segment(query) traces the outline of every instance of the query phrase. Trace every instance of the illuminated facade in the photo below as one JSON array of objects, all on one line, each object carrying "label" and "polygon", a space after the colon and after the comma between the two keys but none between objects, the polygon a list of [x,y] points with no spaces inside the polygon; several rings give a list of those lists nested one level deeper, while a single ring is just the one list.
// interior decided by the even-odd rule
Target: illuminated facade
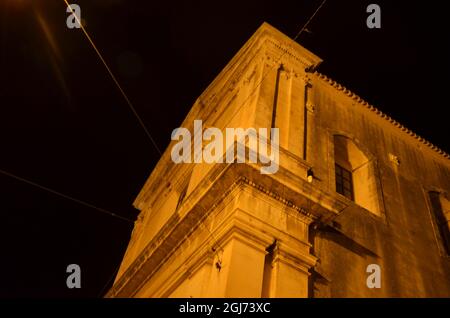
[{"label": "illuminated facade", "polygon": [[[448,155],[376,109],[345,88],[315,70],[322,60],[269,25],[264,23],[197,100],[181,126],[193,131],[193,120],[202,120],[205,127],[279,128],[279,170],[273,174],[260,174],[261,163],[174,163],[171,159],[172,142],[149,177],[134,204],[141,212],[136,222],[129,245],[114,284],[106,297],[450,297],[450,202],[450,161]],[[368,288],[366,268],[372,263],[380,267],[381,288]]]}]

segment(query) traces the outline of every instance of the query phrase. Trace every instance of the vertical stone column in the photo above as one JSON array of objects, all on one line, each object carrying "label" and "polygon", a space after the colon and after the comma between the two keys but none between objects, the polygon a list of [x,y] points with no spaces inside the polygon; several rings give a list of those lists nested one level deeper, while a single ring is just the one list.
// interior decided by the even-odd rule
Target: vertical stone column
[{"label": "vertical stone column", "polygon": [[272,121],[274,102],[275,99],[278,74],[278,69],[279,65],[275,64],[275,62],[270,56],[266,56],[266,58],[263,63],[261,67],[262,69],[260,75],[260,82],[256,106],[255,123],[255,128],[263,127],[270,128]]},{"label": "vertical stone column", "polygon": [[227,229],[222,234],[215,232],[216,236],[220,242],[220,247],[217,248],[205,288],[206,294],[210,297],[252,298],[257,298],[261,297],[262,284],[263,280],[264,262],[266,253],[266,242],[261,240],[256,236],[240,230],[230,224],[226,225]]},{"label": "vertical stone column", "polygon": [[298,74],[293,71],[291,75],[290,99],[289,102],[291,106],[289,114],[289,130],[288,145],[287,149],[293,154],[300,158],[301,158],[303,153],[304,121],[304,108],[305,84]]},{"label": "vertical stone column", "polygon": [[261,297],[262,283],[263,279],[264,261],[266,253],[264,246],[260,245],[255,242],[249,241],[248,238],[242,239],[235,237],[230,241],[231,247],[231,256],[229,260],[229,264],[225,264],[227,272],[227,281],[225,293],[224,297],[241,297],[256,298]]},{"label": "vertical stone column", "polygon": [[316,264],[316,259],[311,255],[303,255],[283,243],[277,243],[273,251],[272,268],[269,297],[284,298],[304,298],[308,297],[308,289],[309,269]]},{"label": "vertical stone column", "polygon": [[275,122],[275,127],[279,128],[280,136],[280,146],[284,148],[284,149],[288,149],[289,141],[290,122],[291,114],[290,116],[291,108],[290,98],[291,90],[291,80],[290,71],[284,67],[280,73],[278,89],[277,102],[275,106],[277,107],[276,113],[277,115]]}]

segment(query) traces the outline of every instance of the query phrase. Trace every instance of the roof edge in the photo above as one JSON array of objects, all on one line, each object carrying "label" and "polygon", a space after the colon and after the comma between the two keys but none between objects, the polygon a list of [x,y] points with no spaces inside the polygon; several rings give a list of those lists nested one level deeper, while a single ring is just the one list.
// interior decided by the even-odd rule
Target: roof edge
[{"label": "roof edge", "polygon": [[331,78],[317,71],[313,72],[318,78],[323,80],[340,91],[341,91],[349,97],[353,99],[356,103],[370,110],[379,116],[379,117],[384,119],[394,126],[398,128],[402,132],[414,138],[435,152],[447,159],[450,159],[450,155],[440,148],[436,146],[424,138],[415,133],[388,115],[384,113],[374,106],[370,104],[362,98],[350,90]]}]

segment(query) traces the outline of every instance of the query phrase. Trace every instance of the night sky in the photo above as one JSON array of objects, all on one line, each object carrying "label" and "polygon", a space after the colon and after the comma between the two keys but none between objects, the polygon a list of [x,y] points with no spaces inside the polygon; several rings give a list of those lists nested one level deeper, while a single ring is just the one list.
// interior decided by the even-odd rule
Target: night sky
[{"label": "night sky", "polygon": [[[0,170],[17,176],[133,220],[138,216],[131,204],[160,157],[80,29],[67,29],[64,0],[0,0]],[[195,100],[264,21],[293,38],[322,1],[246,1],[167,1],[162,2],[129,0],[72,0],[81,6],[81,15],[90,34],[161,150],[169,144],[171,131],[180,125]],[[441,7],[413,1],[349,1],[329,0],[297,41],[324,60],[318,70],[336,80],[406,126],[448,152],[449,123],[447,117],[450,61],[448,13]],[[72,201],[0,173],[0,297],[100,297],[108,290],[127,246],[133,224]],[[66,288],[66,266],[73,263],[81,265],[82,289]],[[381,5],[381,29],[368,29],[366,7],[371,2]]]}]

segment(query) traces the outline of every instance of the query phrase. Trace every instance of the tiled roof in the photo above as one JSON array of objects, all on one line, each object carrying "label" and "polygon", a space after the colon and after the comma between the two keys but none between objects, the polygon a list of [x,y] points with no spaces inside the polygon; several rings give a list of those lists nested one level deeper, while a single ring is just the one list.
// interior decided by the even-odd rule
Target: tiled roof
[{"label": "tiled roof", "polygon": [[314,74],[337,89],[341,91],[348,96],[354,100],[358,104],[367,108],[386,120],[398,128],[402,131],[416,139],[420,142],[441,155],[450,160],[450,156],[444,151],[423,138],[401,124],[369,103],[345,87],[325,75],[315,71]]}]

